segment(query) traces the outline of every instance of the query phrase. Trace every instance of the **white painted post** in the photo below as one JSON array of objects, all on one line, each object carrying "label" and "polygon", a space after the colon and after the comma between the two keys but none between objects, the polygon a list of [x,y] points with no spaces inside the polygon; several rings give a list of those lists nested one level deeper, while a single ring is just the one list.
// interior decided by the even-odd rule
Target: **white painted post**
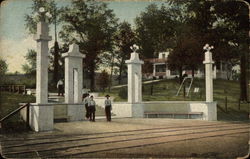
[{"label": "white painted post", "polygon": [[153,62],[153,77],[157,76],[156,75],[156,66]]},{"label": "white painted post", "polygon": [[49,32],[48,23],[45,22],[45,13],[44,8],[42,13],[41,11],[41,20],[37,25],[37,34],[35,38],[37,42],[37,57],[36,62],[37,62],[36,66],[37,70],[36,71],[36,105],[30,107],[30,119],[29,123],[31,128],[36,131],[44,131],[53,130],[53,106],[50,106],[47,104],[48,102],[48,55],[49,50],[48,46],[48,42],[52,39],[50,35],[49,37]]},{"label": "white painted post", "polygon": [[141,66],[144,62],[139,59],[139,57],[138,53],[136,53],[137,48],[138,50],[138,46],[134,45],[133,44],[132,50],[133,48],[133,51],[129,60],[126,60],[126,64],[128,65],[128,103],[140,103],[142,100],[142,79]]},{"label": "white painted post", "polygon": [[209,46],[207,43],[203,48],[205,51],[206,49],[205,56],[205,61],[204,59],[203,64],[205,64],[205,70],[206,86],[206,102],[213,102],[213,72],[212,68],[214,61],[212,59],[212,53],[209,51],[214,48],[212,47],[214,46]]},{"label": "white painted post", "polygon": [[[82,64],[82,59],[85,58],[85,54],[81,54],[79,51],[79,46],[76,44],[72,44],[71,46],[70,44],[69,52],[65,53],[61,56],[65,58],[65,103],[81,103],[82,101],[82,89],[83,87],[82,80],[83,75],[82,74],[83,70],[82,69],[83,65]],[[76,121],[81,120],[84,118],[83,113],[84,110],[83,105],[71,105],[69,104],[67,110],[67,115],[69,120],[72,121]]]}]

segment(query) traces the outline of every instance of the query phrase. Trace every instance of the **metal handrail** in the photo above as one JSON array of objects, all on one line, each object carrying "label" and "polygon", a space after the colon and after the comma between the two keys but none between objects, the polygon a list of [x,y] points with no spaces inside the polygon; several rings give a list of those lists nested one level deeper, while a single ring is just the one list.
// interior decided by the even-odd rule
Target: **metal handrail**
[{"label": "metal handrail", "polygon": [[29,106],[30,104],[31,103],[26,103],[26,104],[18,108],[7,115],[0,120],[0,124],[1,123],[5,120],[14,115],[22,109]]},{"label": "metal handrail", "polygon": [[185,77],[182,82],[177,92],[176,96],[178,96],[179,93],[182,87],[183,86],[186,79],[191,79],[191,82],[188,89],[187,96],[188,96],[190,90],[193,82],[193,78],[191,77]]}]

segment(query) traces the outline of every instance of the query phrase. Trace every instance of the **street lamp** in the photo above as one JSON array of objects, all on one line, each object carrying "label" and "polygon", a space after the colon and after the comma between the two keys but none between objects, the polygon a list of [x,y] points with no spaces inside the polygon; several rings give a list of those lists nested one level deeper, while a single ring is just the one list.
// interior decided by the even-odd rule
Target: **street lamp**
[{"label": "street lamp", "polygon": [[47,21],[45,20],[49,21],[52,17],[53,16],[49,13],[51,12],[46,11],[44,7],[40,7],[38,10],[38,12],[34,13],[33,18],[35,18],[35,21],[39,22],[40,21]]}]

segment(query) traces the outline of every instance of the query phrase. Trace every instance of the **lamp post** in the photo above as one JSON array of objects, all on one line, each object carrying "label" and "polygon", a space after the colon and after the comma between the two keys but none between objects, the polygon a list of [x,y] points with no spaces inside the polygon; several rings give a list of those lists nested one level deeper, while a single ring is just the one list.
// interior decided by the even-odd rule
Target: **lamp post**
[{"label": "lamp post", "polygon": [[39,9],[39,13],[37,14],[39,21],[37,24],[37,32],[36,39],[35,39],[37,42],[37,60],[36,58],[37,63],[36,84],[36,103],[47,103],[48,101],[48,55],[49,57],[48,52],[49,50],[48,45],[48,41],[50,41],[52,39],[50,35],[49,37],[49,30],[47,20],[52,17],[50,13],[45,11],[44,7],[40,7]]},{"label": "lamp post", "polygon": [[210,50],[214,48],[213,46],[209,46],[209,44],[206,44],[203,48],[205,51],[206,49],[205,56],[205,61],[204,59],[203,64],[205,64],[205,72],[206,88],[206,102],[213,102],[213,81],[212,66],[214,62],[212,59],[212,54]]},{"label": "lamp post", "polygon": [[37,71],[36,72],[36,105],[30,107],[30,119],[29,124],[32,129],[38,132],[39,131],[46,131],[53,130],[53,106],[48,105],[48,59],[49,61],[48,54],[49,49],[48,46],[48,42],[52,39],[49,35],[49,30],[47,20],[52,17],[50,13],[45,11],[46,10],[42,7],[41,7],[35,17],[39,20],[37,24],[37,33],[35,39],[37,42],[37,56],[36,63],[37,61],[36,67]]}]

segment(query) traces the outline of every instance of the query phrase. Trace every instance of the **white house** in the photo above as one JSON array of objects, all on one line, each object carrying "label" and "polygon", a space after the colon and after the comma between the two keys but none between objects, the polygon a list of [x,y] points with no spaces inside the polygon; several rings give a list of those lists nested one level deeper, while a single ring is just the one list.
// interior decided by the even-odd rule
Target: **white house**
[{"label": "white house", "polygon": [[[170,52],[161,52],[158,54],[158,58],[145,59],[145,61],[147,61],[153,65],[153,72],[151,73],[144,74],[144,78],[148,78],[149,79],[153,78],[153,77],[158,79],[165,78],[171,79],[179,76],[179,74],[177,70],[172,70],[168,68],[167,59]],[[229,79],[233,78],[231,76],[233,75],[228,75],[227,66],[228,68],[228,64],[224,62],[215,62],[214,66],[213,67],[213,77],[214,79],[218,78],[223,79],[227,79],[227,76],[229,76]],[[194,77],[200,78],[204,77],[204,68],[200,68],[197,70],[195,70],[194,75]],[[182,74],[186,74],[191,77],[192,75],[192,71],[190,70],[183,70]]]}]

